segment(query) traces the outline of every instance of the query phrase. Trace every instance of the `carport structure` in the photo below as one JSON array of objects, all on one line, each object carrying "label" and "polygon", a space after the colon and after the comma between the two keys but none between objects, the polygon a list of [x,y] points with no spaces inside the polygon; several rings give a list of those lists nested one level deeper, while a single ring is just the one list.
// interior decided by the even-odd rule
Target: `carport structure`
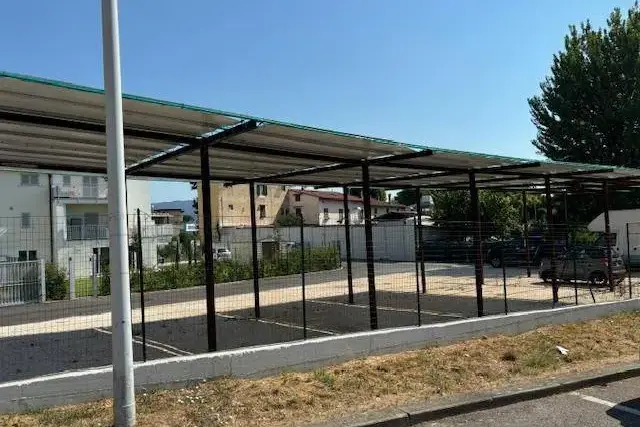
[{"label": "carport structure", "polygon": [[[229,184],[277,184],[343,188],[345,195],[345,231],[347,239],[348,288],[353,303],[348,215],[346,196],[349,187],[361,187],[363,195],[370,327],[378,328],[371,213],[370,190],[375,187],[398,189],[413,188],[419,192],[421,188],[470,190],[472,203],[470,221],[476,224],[474,235],[476,288],[479,315],[483,315],[482,300],[483,268],[478,189],[514,191],[546,193],[549,225],[552,219],[550,193],[602,192],[605,196],[605,213],[608,208],[608,194],[616,189],[640,186],[640,170],[558,162],[534,161],[405,144],[388,140],[337,132],[147,98],[124,95],[123,100],[126,175],[131,177],[201,181],[207,315],[209,351],[216,351],[215,304],[213,267],[210,181],[217,181]],[[0,73],[0,166],[10,168],[102,174],[106,173],[107,151],[105,142],[104,95],[103,90],[15,74]],[[252,207],[253,269],[258,270],[254,191],[250,191]],[[258,274],[254,274],[255,316],[260,317]],[[557,302],[557,290],[554,285],[554,302]]]}]

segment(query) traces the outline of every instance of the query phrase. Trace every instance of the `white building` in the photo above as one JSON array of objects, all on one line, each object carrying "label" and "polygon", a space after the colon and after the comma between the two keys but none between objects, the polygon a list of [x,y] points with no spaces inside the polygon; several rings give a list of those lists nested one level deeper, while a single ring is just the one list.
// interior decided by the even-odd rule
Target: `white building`
[{"label": "white building", "polygon": [[[30,172],[0,171],[0,187],[3,201],[0,205],[0,260],[22,260],[41,259],[58,264],[68,270],[73,269],[76,277],[90,276],[95,268],[99,268],[98,258],[108,257],[108,226],[107,183],[105,177],[94,175],[84,176]],[[161,226],[156,228],[148,216],[151,210],[148,181],[127,180],[127,200],[130,235],[134,236],[136,228],[136,210],[140,209],[143,214],[143,257],[144,265],[157,265],[157,243],[164,233]]]},{"label": "white building", "polygon": [[[343,194],[338,192],[310,190],[301,190],[289,189],[283,205],[283,214],[302,215],[306,224],[325,226],[334,226],[344,224],[344,207]],[[349,220],[351,224],[356,225],[363,223],[364,216],[363,212],[364,208],[363,200],[359,197],[348,195]],[[372,217],[392,212],[405,210],[405,206],[397,204],[384,202],[371,198]]]}]

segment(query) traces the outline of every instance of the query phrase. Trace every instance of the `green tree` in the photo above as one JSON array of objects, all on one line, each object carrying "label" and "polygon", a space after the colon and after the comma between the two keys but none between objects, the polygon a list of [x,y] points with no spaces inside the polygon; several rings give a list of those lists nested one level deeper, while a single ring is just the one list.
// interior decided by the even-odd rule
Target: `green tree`
[{"label": "green tree", "polygon": [[[522,202],[520,196],[516,194],[493,191],[479,191],[479,199],[481,219],[485,233],[501,236],[507,236],[512,233],[521,231],[522,225]],[[435,191],[431,192],[434,202],[432,216],[437,226],[447,229],[456,230],[471,229],[470,220],[471,207],[470,192],[465,190],[457,190],[455,191]]]},{"label": "green tree", "polygon": [[[532,142],[540,153],[553,160],[579,162],[632,167],[640,167],[640,9],[637,3],[625,15],[617,7],[610,15],[605,28],[594,29],[589,21],[569,28],[569,32],[564,41],[564,49],[554,55],[550,74],[540,85],[541,93],[528,100],[533,123],[537,128],[537,136]],[[593,196],[580,196],[571,198],[570,221],[589,221],[602,210],[602,201]],[[613,196],[612,207],[619,208],[637,206],[640,199],[638,192]]]},{"label": "green tree", "polygon": [[[383,201],[387,201],[386,196],[386,191],[383,189],[375,188],[370,189],[371,197],[377,200]],[[349,190],[349,194],[353,196],[360,197],[361,199],[362,195],[362,188],[356,187],[350,187]]]}]

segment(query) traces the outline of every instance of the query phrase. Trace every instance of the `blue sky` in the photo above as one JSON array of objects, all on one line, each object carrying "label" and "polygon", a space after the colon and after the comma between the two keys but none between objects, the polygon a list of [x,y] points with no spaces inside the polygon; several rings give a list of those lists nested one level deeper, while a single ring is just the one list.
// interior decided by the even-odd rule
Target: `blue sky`
[{"label": "blue sky", "polygon": [[[560,49],[569,24],[589,19],[600,26],[614,7],[628,8],[633,1],[615,2],[604,0],[484,0],[437,1],[433,0],[327,0],[321,1],[277,0],[262,2],[249,0],[229,2],[198,0],[178,2],[168,0],[120,1],[120,20],[123,87],[126,92],[293,122],[435,146],[531,158],[537,155],[530,142],[536,132],[530,120],[526,99],[537,92],[539,83],[548,72],[553,53]],[[94,86],[103,87],[100,15],[100,2],[81,0],[49,1],[23,0],[4,4],[0,20],[0,69]],[[188,184],[160,182],[152,184],[153,202],[191,198]]]}]

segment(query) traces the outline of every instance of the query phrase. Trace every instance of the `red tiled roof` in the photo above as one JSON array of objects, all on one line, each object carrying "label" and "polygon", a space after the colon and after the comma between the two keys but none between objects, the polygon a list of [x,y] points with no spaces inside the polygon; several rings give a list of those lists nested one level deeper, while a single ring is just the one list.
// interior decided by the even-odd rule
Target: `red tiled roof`
[{"label": "red tiled roof", "polygon": [[[310,190],[289,190],[299,194],[306,194],[313,197],[316,197],[322,200],[328,200],[343,201],[343,193],[337,192],[326,191]],[[389,207],[394,206],[404,206],[396,203],[390,203],[371,198],[371,206],[387,206]],[[352,195],[348,195],[348,201],[358,203],[363,203],[363,199],[359,197]]]}]

